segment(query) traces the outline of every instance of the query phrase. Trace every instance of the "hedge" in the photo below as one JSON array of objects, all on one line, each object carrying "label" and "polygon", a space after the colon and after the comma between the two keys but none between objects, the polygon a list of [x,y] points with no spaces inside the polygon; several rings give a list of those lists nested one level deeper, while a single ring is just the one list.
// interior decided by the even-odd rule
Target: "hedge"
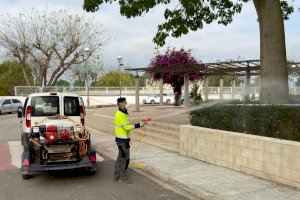
[{"label": "hedge", "polygon": [[288,106],[262,105],[258,104],[254,105],[235,105],[227,104],[225,105],[218,105],[206,108],[196,111],[190,113],[190,121],[192,125],[216,129],[231,131],[277,138],[289,140],[300,141],[300,107],[292,106]]}]

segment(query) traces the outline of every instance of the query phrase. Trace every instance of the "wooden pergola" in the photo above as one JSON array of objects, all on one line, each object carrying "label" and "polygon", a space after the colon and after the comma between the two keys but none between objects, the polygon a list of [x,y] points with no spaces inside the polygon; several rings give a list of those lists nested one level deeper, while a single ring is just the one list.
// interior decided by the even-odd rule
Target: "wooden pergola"
[{"label": "wooden pergola", "polygon": [[[222,76],[226,75],[237,76],[241,76],[245,77],[245,96],[248,96],[250,93],[250,82],[251,76],[260,76],[260,60],[256,59],[257,60],[251,59],[253,60],[227,61],[218,62],[210,63],[203,63],[187,67],[183,65],[168,67],[163,66],[154,68],[128,68],[124,70],[135,72],[136,74],[135,89],[136,87],[136,111],[139,111],[139,72],[146,72],[150,74],[155,73],[168,73],[171,71],[173,72],[184,73],[184,106],[189,106],[189,73],[194,72],[202,74],[204,77],[204,96],[206,100],[208,97],[208,85],[209,77],[214,76],[220,76],[220,99],[224,98],[223,97],[223,81]],[[300,62],[288,62],[287,66],[290,73],[300,73]],[[161,78],[159,82],[160,92],[160,105],[163,105],[163,81]],[[232,86],[234,89],[235,85],[235,81],[233,78]]]}]

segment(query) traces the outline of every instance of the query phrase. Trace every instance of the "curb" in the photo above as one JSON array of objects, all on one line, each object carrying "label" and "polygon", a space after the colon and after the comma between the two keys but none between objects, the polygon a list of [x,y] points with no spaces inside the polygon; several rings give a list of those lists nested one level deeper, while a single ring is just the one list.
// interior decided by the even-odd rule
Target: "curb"
[{"label": "curb", "polygon": [[98,147],[96,146],[94,146],[94,148],[97,154],[101,155],[100,156],[104,158],[104,161],[113,161],[116,159],[113,159],[110,155],[106,153]]},{"label": "curb", "polygon": [[[177,180],[171,176],[164,172],[146,164],[145,163],[134,160],[132,160],[129,165],[133,170],[141,170],[150,174],[155,177],[175,186],[204,200],[220,200],[224,199],[215,194],[194,186],[185,184]],[[108,154],[102,149],[98,147],[95,147],[95,149],[98,154],[103,157],[105,161],[111,161],[115,160],[112,156]]]},{"label": "curb", "polygon": [[130,164],[131,167],[142,170],[158,178],[175,186],[181,189],[198,197],[204,200],[219,200],[223,199],[221,198],[217,195],[209,192],[200,188],[201,187],[197,187],[185,184],[177,180],[171,176],[166,173],[151,166],[145,164],[145,163],[137,161],[132,161]]}]

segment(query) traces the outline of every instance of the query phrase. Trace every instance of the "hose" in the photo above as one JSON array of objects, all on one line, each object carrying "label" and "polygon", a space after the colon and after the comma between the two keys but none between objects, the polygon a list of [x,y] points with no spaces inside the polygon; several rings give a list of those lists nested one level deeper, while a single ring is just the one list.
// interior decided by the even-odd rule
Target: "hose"
[{"label": "hose", "polygon": [[87,141],[90,137],[90,134],[86,128],[82,125],[76,121],[66,116],[63,117],[65,117],[70,121],[74,123],[76,125],[82,128],[83,128],[82,138],[80,138],[78,134],[74,134],[75,139],[79,141],[80,151],[80,153],[79,151],[80,156],[85,156],[87,154],[88,148],[88,144],[86,144],[86,139]]},{"label": "hose", "polygon": [[138,136],[137,140],[138,141],[136,146],[135,143],[137,142],[134,142],[134,139],[131,139],[130,142],[131,146],[135,149],[139,149],[142,143],[142,132],[141,131],[137,131],[137,138]]},{"label": "hose", "polygon": [[37,146],[41,147],[43,146],[39,143],[30,138],[29,140],[34,144]]}]

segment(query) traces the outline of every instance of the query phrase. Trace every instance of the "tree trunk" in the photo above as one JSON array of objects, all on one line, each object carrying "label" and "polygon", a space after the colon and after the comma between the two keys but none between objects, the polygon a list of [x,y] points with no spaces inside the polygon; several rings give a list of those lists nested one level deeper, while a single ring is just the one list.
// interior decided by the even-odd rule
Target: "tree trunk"
[{"label": "tree trunk", "polygon": [[173,86],[174,98],[174,106],[180,106],[181,102],[180,103],[180,98],[182,94],[182,86],[178,87],[179,86]]},{"label": "tree trunk", "polygon": [[55,74],[53,75],[55,75],[53,79],[52,78],[52,82],[49,81],[48,84],[50,86],[55,86],[58,80],[63,74],[66,70],[66,68],[65,70],[62,66],[61,69],[63,69],[59,72]]},{"label": "tree trunk", "polygon": [[39,69],[39,73],[37,83],[38,86],[43,86],[41,85],[47,86],[47,78],[46,80],[47,74],[47,67],[49,66],[45,65],[42,65],[44,66],[40,66]]},{"label": "tree trunk", "polygon": [[37,83],[38,86],[42,86],[43,84],[43,77],[44,77],[42,69],[40,69]]},{"label": "tree trunk", "polygon": [[47,77],[46,72],[43,78],[44,82],[44,86],[47,86]]},{"label": "tree trunk", "polygon": [[31,82],[30,81],[27,73],[25,68],[26,66],[25,61],[24,61],[20,59],[19,59],[21,66],[23,74],[23,76],[27,85],[27,86],[31,86]]},{"label": "tree trunk", "polygon": [[289,92],[288,87],[288,76],[287,63],[286,52],[285,39],[284,26],[280,2],[279,0],[253,0],[257,13],[259,22],[260,34],[260,52],[261,68],[260,72],[261,74],[261,78],[260,99],[262,103],[275,104],[280,104],[287,103],[288,99]]},{"label": "tree trunk", "polygon": [[180,106],[180,98],[181,94],[179,93],[175,93],[174,106]]}]

